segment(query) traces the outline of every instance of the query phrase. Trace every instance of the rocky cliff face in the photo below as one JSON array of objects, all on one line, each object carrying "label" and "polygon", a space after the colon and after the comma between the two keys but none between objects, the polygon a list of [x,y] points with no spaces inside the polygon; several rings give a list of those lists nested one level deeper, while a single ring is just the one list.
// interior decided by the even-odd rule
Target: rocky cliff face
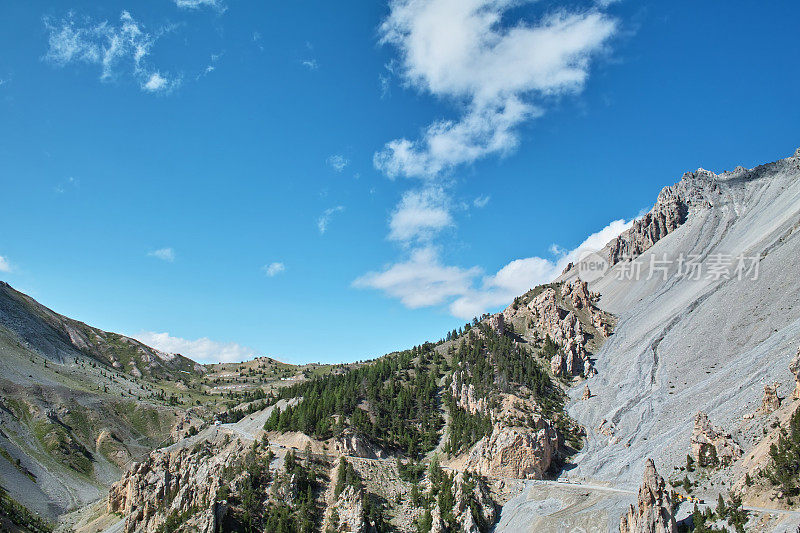
[{"label": "rocky cliff face", "polygon": [[612,266],[622,261],[634,259],[672,232],[684,223],[692,209],[711,208],[720,197],[720,189],[714,173],[699,168],[697,171],[684,174],[680,182],[662,189],[653,208],[641,218],[634,221],[632,227],[610,242],[608,246],[609,263]]},{"label": "rocky cliff face", "polygon": [[794,399],[800,398],[800,349],[799,347],[796,354],[790,363],[789,368],[795,379],[795,388],[792,395]]},{"label": "rocky cliff face", "polygon": [[567,376],[593,376],[595,372],[590,357],[590,341],[594,336],[599,340],[598,345],[612,333],[608,316],[598,309],[595,304],[596,296],[589,292],[586,282],[577,280],[563,285],[546,287],[530,299],[526,305],[515,303],[503,312],[506,322],[521,324],[522,329],[534,331],[541,338],[548,336],[560,347],[559,351],[550,357],[551,370],[554,375]]},{"label": "rocky cliff face", "polygon": [[[493,525],[496,521],[498,516],[498,511],[486,485],[481,479],[458,472],[454,477],[451,489],[454,496],[455,505],[453,510],[457,531],[465,533],[478,533],[482,532],[481,523],[484,527]],[[442,513],[437,502],[432,513],[433,519],[431,533],[446,533],[448,530],[441,517]]]},{"label": "rocky cliff face", "polygon": [[627,513],[622,516],[619,529],[620,533],[677,533],[677,525],[672,512],[672,502],[664,480],[658,473],[652,460],[648,459],[646,463],[643,479],[639,491],[636,505],[631,505]]},{"label": "rocky cliff face", "polygon": [[535,427],[507,426],[501,423],[495,423],[491,434],[481,439],[470,452],[464,468],[486,476],[528,479],[541,479],[549,467],[558,448],[558,436],[555,430],[546,419],[540,417],[534,421]]},{"label": "rocky cliff face", "polygon": [[457,370],[453,372],[453,378],[451,383],[450,392],[455,399],[458,406],[473,414],[486,411],[486,399],[477,397],[474,386],[470,383],[465,383],[465,370]]},{"label": "rocky cliff face", "polygon": [[694,459],[701,466],[729,465],[742,455],[742,448],[734,441],[732,436],[721,428],[712,424],[705,413],[699,411],[695,418],[694,426],[691,436],[691,452]]},{"label": "rocky cliff face", "polygon": [[207,441],[191,449],[187,447],[170,450],[166,449],[153,452],[144,462],[132,464],[122,479],[111,487],[107,500],[108,513],[121,513],[126,516],[124,527],[125,533],[142,532],[155,532],[165,521],[170,514],[193,516],[201,513],[203,517],[195,517],[195,522],[203,522],[202,528],[197,531],[216,531],[216,526],[225,510],[216,503],[217,492],[224,482],[234,489],[243,482],[245,472],[231,480],[226,480],[224,472],[232,467],[245,453],[247,446],[237,438],[227,443],[213,444]]},{"label": "rocky cliff face", "polygon": [[329,506],[327,521],[328,528],[338,532],[366,533],[368,529],[368,525],[364,517],[364,497],[363,490],[357,489],[349,484],[342,491],[332,504]]},{"label": "rocky cliff face", "polygon": [[526,479],[541,479],[550,467],[561,443],[559,434],[550,421],[539,415],[529,401],[510,394],[502,394],[499,408],[491,412],[494,422],[491,434],[480,439],[468,454],[464,469],[486,476]]}]

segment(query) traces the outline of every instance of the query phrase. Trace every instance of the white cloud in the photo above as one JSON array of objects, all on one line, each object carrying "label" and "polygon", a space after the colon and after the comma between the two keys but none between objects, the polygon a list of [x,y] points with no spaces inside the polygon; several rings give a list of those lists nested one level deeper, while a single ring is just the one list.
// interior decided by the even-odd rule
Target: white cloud
[{"label": "white cloud", "polygon": [[449,198],[443,189],[438,187],[428,187],[420,190],[407,191],[391,216],[389,224],[390,228],[389,239],[398,241],[407,242],[416,240],[423,241],[429,241],[441,230],[454,224],[449,207]]},{"label": "white cloud", "polygon": [[197,9],[207,7],[215,9],[221,12],[227,9],[221,0],[173,0],[178,7],[186,9]]},{"label": "white cloud", "polygon": [[204,337],[196,340],[189,340],[171,336],[168,332],[163,333],[144,331],[132,336],[147,345],[167,353],[178,353],[201,363],[230,362],[238,362],[252,359],[257,352],[253,349],[233,342],[224,343],[216,342]]},{"label": "white cloud", "polygon": [[317,219],[317,224],[320,234],[325,234],[327,230],[329,224],[332,217],[336,214],[345,211],[345,206],[338,206],[326,209],[321,216]]},{"label": "white cloud", "polygon": [[284,263],[280,262],[272,262],[272,263],[265,265],[262,268],[265,274],[269,277],[273,277],[285,271],[286,269]]},{"label": "white cloud", "polygon": [[398,299],[408,308],[416,308],[439,305],[468,291],[472,283],[473,278],[479,274],[479,268],[465,269],[453,266],[446,266],[442,264],[435,249],[430,247],[413,250],[409,260],[391,265],[381,272],[370,272],[354,281],[353,286],[357,288],[369,288],[381,290],[390,296]]},{"label": "white cloud", "polygon": [[319,68],[319,64],[317,60],[315,59],[307,59],[302,61],[301,62],[302,65],[310,70],[316,70]]},{"label": "white cloud", "polygon": [[326,162],[331,168],[337,172],[341,172],[348,166],[350,161],[342,155],[336,154],[329,157]]},{"label": "white cloud", "polygon": [[468,319],[498,307],[509,304],[515,297],[538,285],[549,282],[558,277],[569,262],[576,262],[584,253],[599,250],[612,239],[630,227],[632,221],[615,220],[601,230],[591,235],[575,248],[569,251],[558,248],[550,248],[560,253],[553,258],[531,257],[513,260],[492,275],[480,277],[482,270],[477,267],[467,269],[443,265],[435,248],[429,247],[414,249],[409,260],[390,265],[381,272],[371,272],[355,280],[353,285],[358,288],[370,288],[380,290],[392,297],[399,299],[406,307],[413,308],[448,304],[450,313],[459,318]]},{"label": "white cloud", "polygon": [[158,39],[166,30],[160,30],[153,36],[126,11],[122,11],[118,25],[106,21],[94,22],[86,18],[77,23],[72,13],[58,22],[45,17],[44,23],[49,34],[48,43],[49,47],[44,59],[59,66],[75,63],[84,63],[101,67],[100,80],[111,81],[118,78],[123,73],[128,73],[138,82],[142,90],[148,92],[162,92],[175,87],[180,81],[178,77],[172,78],[150,67],[147,60],[153,46]]},{"label": "white cloud", "polygon": [[491,198],[488,194],[484,196],[480,196],[474,199],[473,204],[475,207],[480,208],[486,207],[488,204]]},{"label": "white cloud", "polygon": [[171,247],[167,247],[148,252],[148,256],[157,258],[164,261],[169,262],[174,262],[176,255],[174,251]]},{"label": "white cloud", "polygon": [[562,10],[543,17],[534,24],[524,21],[508,24],[504,19],[508,12],[526,1],[511,0],[391,0],[389,15],[380,27],[381,41],[395,46],[400,55],[399,72],[406,84],[420,91],[461,103],[461,117],[456,120],[439,120],[428,126],[419,140],[397,139],[389,142],[374,158],[375,166],[391,177],[400,176],[432,178],[461,164],[469,163],[491,154],[506,154],[518,145],[517,127],[523,122],[542,113],[545,98],[581,90],[589,72],[590,60],[616,31],[616,21],[596,10],[572,13]]},{"label": "white cloud", "polygon": [[3,256],[0,256],[0,272],[8,273],[12,271],[12,267],[8,259]]}]

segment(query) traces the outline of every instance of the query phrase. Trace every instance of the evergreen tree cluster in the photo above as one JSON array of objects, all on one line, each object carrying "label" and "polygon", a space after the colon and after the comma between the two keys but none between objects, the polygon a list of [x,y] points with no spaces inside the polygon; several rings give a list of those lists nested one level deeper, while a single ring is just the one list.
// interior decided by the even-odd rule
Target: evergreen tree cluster
[{"label": "evergreen tree cluster", "polygon": [[770,450],[771,465],[766,470],[765,475],[773,484],[779,486],[784,495],[791,498],[800,494],[800,408],[791,415],[788,432],[784,429],[776,445],[772,444]]},{"label": "evergreen tree cluster", "polygon": [[438,395],[441,358],[432,349],[432,345],[428,344],[379,359],[369,365],[339,375],[326,375],[282,389],[279,398],[303,398],[298,404],[282,410],[275,409],[263,428],[269,431],[299,431],[323,439],[339,434],[348,424],[380,445],[401,450],[415,457],[433,448],[438,441],[442,420]]}]

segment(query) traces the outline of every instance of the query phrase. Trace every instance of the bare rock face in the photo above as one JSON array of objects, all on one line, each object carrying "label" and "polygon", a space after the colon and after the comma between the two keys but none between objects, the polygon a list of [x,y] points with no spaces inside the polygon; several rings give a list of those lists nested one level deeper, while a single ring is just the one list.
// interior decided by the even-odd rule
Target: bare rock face
[{"label": "bare rock face", "polygon": [[362,457],[370,459],[378,459],[384,456],[383,451],[374,447],[365,439],[353,430],[348,428],[340,435],[333,440],[333,449],[336,453],[347,456]]},{"label": "bare rock face", "polygon": [[328,526],[335,531],[344,531],[356,533],[366,533],[368,526],[364,518],[364,496],[362,490],[358,490],[351,485],[347,485],[342,491],[334,503],[330,506],[328,514]]},{"label": "bare rock face", "polygon": [[205,523],[198,531],[216,531],[218,518],[225,512],[215,501],[223,471],[245,452],[246,446],[236,439],[219,449],[212,450],[183,448],[172,450],[160,450],[153,452],[143,463],[133,463],[122,479],[110,488],[107,503],[108,513],[118,512],[127,516],[124,526],[125,533],[142,532],[155,532],[163,523],[170,512],[184,513],[196,508],[206,515]]},{"label": "bare rock face", "polygon": [[546,419],[534,415],[535,427],[508,426],[496,421],[491,434],[482,438],[470,452],[464,468],[486,476],[531,479],[541,479],[550,466],[559,444],[558,433]]},{"label": "bare rock face", "polygon": [[505,324],[504,317],[502,313],[497,314],[493,315],[489,318],[488,323],[489,327],[493,329],[496,334],[501,335],[505,334]]},{"label": "bare rock face", "polygon": [[789,365],[789,369],[795,377],[796,382],[796,386],[792,397],[796,399],[800,397],[800,347],[797,353],[792,360]]},{"label": "bare rock face", "polygon": [[[470,501],[474,502],[475,509],[482,519],[484,523],[490,526],[496,522],[499,516],[497,508],[484,481],[480,478],[472,477],[468,480],[468,475],[457,473],[453,480],[452,491],[455,503],[453,511],[456,524],[456,531],[466,533],[480,533],[481,529],[474,519]],[[447,530],[441,518],[441,512],[437,502],[432,511],[432,524],[431,533],[443,533]]]},{"label": "bare rock face", "polygon": [[763,413],[770,413],[776,410],[780,407],[781,402],[777,392],[779,385],[777,382],[772,385],[768,384],[764,386],[764,393],[760,410]]},{"label": "bare rock face", "polygon": [[619,529],[620,533],[677,533],[677,525],[672,512],[672,504],[669,492],[666,488],[664,479],[658,474],[652,459],[647,459],[642,483],[640,487],[636,506],[631,505],[627,514],[622,516]]},{"label": "bare rock face", "polygon": [[700,466],[707,466],[728,465],[743,455],[742,448],[733,440],[732,436],[721,428],[711,424],[706,414],[699,411],[696,416],[694,426],[690,440],[692,456]]},{"label": "bare rock face", "polygon": [[686,221],[692,209],[712,207],[721,194],[716,174],[699,168],[696,172],[685,173],[680,182],[662,189],[653,208],[643,217],[635,221],[631,228],[609,243],[609,262],[612,266],[622,261],[636,258],[668,234],[674,231]]},{"label": "bare rock face", "polygon": [[451,386],[451,393],[458,406],[473,414],[486,411],[487,407],[485,398],[477,398],[474,386],[470,383],[465,383],[465,371],[460,371],[454,371]]}]

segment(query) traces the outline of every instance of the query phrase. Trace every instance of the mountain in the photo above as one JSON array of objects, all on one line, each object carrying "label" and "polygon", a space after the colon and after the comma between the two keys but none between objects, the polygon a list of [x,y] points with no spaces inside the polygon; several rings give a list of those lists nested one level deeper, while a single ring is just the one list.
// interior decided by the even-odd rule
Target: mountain
[{"label": "mountain", "polygon": [[[202,366],[62,317],[5,286],[0,301],[0,345],[4,458],[0,481],[14,499],[51,518],[71,507],[79,510],[60,517],[62,531],[361,531],[622,531],[626,533],[696,531],[795,531],[800,523],[800,352],[800,149],[792,157],[757,167],[716,174],[700,169],[661,191],[652,209],[601,250],[581,258],[552,283],[532,288],[499,313],[479,317],[439,339],[359,364],[294,367],[265,357],[244,363]],[[164,420],[135,449],[137,420],[129,413],[160,412]],[[57,481],[72,497],[51,507],[36,502],[61,494]],[[92,413],[94,418],[82,421],[76,413]]]},{"label": "mountain", "polygon": [[66,513],[105,498],[111,484],[119,479],[131,464],[146,457],[154,449],[167,445],[210,424],[214,416],[223,421],[235,421],[262,406],[267,391],[306,379],[306,375],[324,375],[334,367],[316,364],[294,366],[263,357],[248,362],[201,365],[181,355],[162,352],[124,335],[104,331],[52,311],[6,283],[0,282],[0,481],[0,522],[7,527],[23,522],[37,531],[35,514],[53,523]]},{"label": "mountain", "polygon": [[88,357],[102,364],[137,377],[161,378],[166,377],[176,378],[181,373],[201,374],[205,371],[202,366],[178,354],[168,354],[149,347],[134,339],[119,334],[106,332],[54,312],[28,296],[13,289],[6,282],[0,282],[0,328],[12,333],[18,343],[52,362],[63,363],[71,359]]},{"label": "mountain", "polygon": [[[778,441],[777,430],[789,428],[789,417],[798,404],[791,394],[795,387],[795,375],[787,369],[800,344],[800,175],[800,149],[792,157],[750,169],[739,168],[718,175],[701,169],[684,175],[678,184],[663,189],[653,209],[599,253],[611,268],[588,284],[591,291],[599,293],[598,307],[618,317],[613,336],[595,354],[596,375],[586,381],[593,397],[582,401],[583,386],[571,388],[569,414],[587,430],[587,445],[573,460],[576,466],[568,475],[572,478],[593,480],[622,490],[635,491],[649,457],[680,493],[687,476],[692,493],[710,502],[733,491],[752,507],[791,507],[792,500],[758,474],[769,469],[769,443]],[[531,495],[522,495],[507,505],[497,531],[516,531],[521,520],[544,530],[560,530],[562,515],[580,507],[580,526],[615,529],[628,502],[614,494],[593,494],[579,505],[569,493],[552,491],[547,496],[558,502],[559,513],[545,513]],[[698,412],[703,412],[722,435],[743,449],[743,455],[725,466],[689,470],[686,456],[692,454]],[[776,384],[782,398],[779,410],[761,409],[766,387]],[[589,265],[577,263],[560,278],[565,282],[591,271]],[[788,520],[787,528],[795,529],[797,516],[779,513],[770,524]],[[745,268],[737,271],[741,259]]]}]

